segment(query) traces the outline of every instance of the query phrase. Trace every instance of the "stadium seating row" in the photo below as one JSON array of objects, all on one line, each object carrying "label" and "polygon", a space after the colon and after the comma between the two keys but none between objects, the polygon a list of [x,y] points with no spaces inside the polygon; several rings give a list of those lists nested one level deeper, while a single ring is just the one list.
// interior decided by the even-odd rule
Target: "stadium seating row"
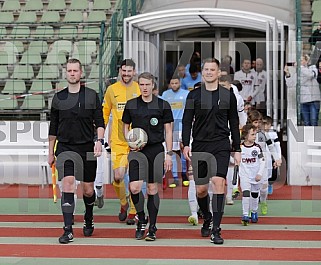
[{"label": "stadium seating row", "polygon": [[14,23],[55,23],[61,22],[65,23],[74,22],[89,22],[106,21],[107,19],[108,12],[96,10],[96,11],[85,12],[74,10],[69,11],[65,11],[65,15],[58,11],[45,11],[38,16],[36,12],[30,11],[23,11],[19,13],[17,20],[13,12],[1,12],[0,23],[5,23],[9,24]]},{"label": "stadium seating row", "polygon": [[9,26],[0,25],[0,40],[11,40],[13,35],[15,40],[20,40],[24,42],[28,42],[34,40],[40,39],[41,40],[47,40],[51,42],[56,39],[75,39],[79,40],[84,39],[99,39],[100,35],[100,27],[94,24],[89,26],[89,24],[82,26],[69,25],[57,26],[54,27],[50,25],[42,25],[36,26],[31,23],[30,27],[25,24],[23,25],[17,25],[13,28]]},{"label": "stadium seating row", "polygon": [[110,0],[94,0],[90,1],[84,0],[71,0],[73,1],[57,0],[46,1],[38,0],[28,0],[24,1],[14,0],[5,0],[0,10],[3,11],[21,11],[19,10],[28,11],[32,11],[53,10],[67,10],[65,9],[74,10],[105,10],[110,8],[111,4]]},{"label": "stadium seating row", "polygon": [[[10,77],[7,65],[2,65],[0,69],[2,71],[0,74],[0,80],[7,81],[13,80],[22,81],[33,81],[33,79],[56,80],[62,78],[64,75],[65,68],[59,69],[58,65],[41,65],[38,71],[34,71],[32,65],[15,65],[13,72]],[[83,77],[91,79],[99,79],[99,64],[93,64],[89,70],[83,68]]]}]

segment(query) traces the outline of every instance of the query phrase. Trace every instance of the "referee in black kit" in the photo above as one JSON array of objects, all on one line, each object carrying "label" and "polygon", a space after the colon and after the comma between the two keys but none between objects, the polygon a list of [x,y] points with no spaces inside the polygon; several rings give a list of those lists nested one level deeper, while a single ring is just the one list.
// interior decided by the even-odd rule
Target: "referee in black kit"
[{"label": "referee in black kit", "polygon": [[[144,212],[144,196],[142,192],[143,181],[147,181],[147,192],[148,196],[147,203],[147,207],[149,218],[149,227],[148,232],[145,238],[146,241],[152,241],[156,240],[156,223],[160,202],[158,191],[158,184],[162,184],[162,179],[164,172],[172,169],[172,126],[173,118],[171,108],[168,102],[157,97],[152,94],[152,90],[154,86],[154,76],[150,73],[146,72],[139,75],[138,80],[141,96],[130,100],[126,103],[122,119],[124,126],[124,135],[126,136],[130,128],[142,128],[148,134],[148,141],[146,145],[139,150],[131,150],[128,156],[129,164],[129,173],[131,197],[136,209],[138,217],[138,221],[135,236],[135,238],[139,240],[144,238],[146,226],[148,222]],[[167,151],[165,156],[163,144],[161,144],[165,141]],[[164,130],[165,132],[165,138],[164,140]]]},{"label": "referee in black kit", "polygon": [[[211,236],[211,242],[215,244],[223,244],[224,240],[221,236],[221,230],[220,225],[224,211],[225,197],[225,181],[229,163],[230,155],[230,151],[235,152],[235,164],[239,166],[241,155],[240,142],[239,123],[236,98],[232,90],[229,90],[219,85],[219,79],[220,73],[218,60],[214,58],[209,58],[204,60],[202,68],[202,74],[203,84],[189,93],[187,97],[182,124],[183,122],[182,138],[184,147],[183,154],[188,161],[192,161],[195,181],[197,188],[197,198],[199,206],[204,215],[204,223],[201,229],[201,236],[206,237]],[[209,206],[208,183],[211,178],[210,185],[213,185],[213,196],[212,200],[213,216],[209,210]],[[193,139],[192,148],[189,147],[191,130]],[[231,132],[232,139],[232,150],[231,150],[229,136]]]}]

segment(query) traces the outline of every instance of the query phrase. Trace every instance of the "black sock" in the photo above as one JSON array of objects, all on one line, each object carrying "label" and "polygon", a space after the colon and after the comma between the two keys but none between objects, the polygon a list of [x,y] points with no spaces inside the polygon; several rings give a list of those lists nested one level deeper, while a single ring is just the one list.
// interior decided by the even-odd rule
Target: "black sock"
[{"label": "black sock", "polygon": [[149,216],[150,220],[150,227],[152,227],[156,225],[156,221],[158,213],[160,202],[159,194],[157,193],[154,195],[148,195],[147,206]]},{"label": "black sock", "polygon": [[72,193],[62,192],[61,203],[61,207],[63,215],[65,228],[66,227],[70,227],[72,226],[74,209],[75,208],[74,197],[74,193]]},{"label": "black sock", "polygon": [[211,214],[209,210],[209,196],[208,194],[203,198],[201,198],[197,197],[198,204],[203,214],[205,219],[207,219],[211,218]]},{"label": "black sock", "polygon": [[92,219],[93,217],[93,211],[94,205],[96,198],[96,196],[95,191],[94,191],[92,196],[90,197],[83,196],[83,200],[85,205],[85,219]]},{"label": "black sock", "polygon": [[131,197],[133,202],[135,206],[136,211],[138,216],[138,219],[141,221],[145,221],[144,204],[144,196],[141,190],[139,193],[135,194],[131,193]]},{"label": "black sock", "polygon": [[213,220],[213,229],[220,227],[221,221],[224,213],[225,199],[225,194],[213,194],[212,199]]}]

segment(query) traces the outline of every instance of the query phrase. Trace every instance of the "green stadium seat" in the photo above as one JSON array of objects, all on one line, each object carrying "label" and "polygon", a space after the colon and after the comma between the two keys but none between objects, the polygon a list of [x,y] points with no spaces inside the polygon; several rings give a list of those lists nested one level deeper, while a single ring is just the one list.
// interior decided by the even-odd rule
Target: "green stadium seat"
[{"label": "green stadium seat", "polygon": [[46,106],[45,101],[43,95],[41,95],[37,94],[39,95],[34,95],[26,96],[23,101],[23,103],[20,108],[23,109],[34,109],[32,110],[40,109],[44,109]]},{"label": "green stadium seat", "polygon": [[18,23],[35,23],[37,21],[37,17],[35,12],[31,11],[22,11],[19,16],[17,20]]},{"label": "green stadium seat", "polygon": [[93,64],[89,75],[89,79],[98,79],[99,77],[99,64]]},{"label": "green stadium seat", "polygon": [[111,8],[111,4],[110,0],[94,0],[93,6],[93,10],[107,10]]},{"label": "green stadium seat", "polygon": [[83,15],[81,11],[67,11],[65,16],[63,20],[63,22],[83,22]]},{"label": "green stadium seat", "polygon": [[38,52],[27,50],[23,55],[20,61],[20,64],[25,64],[38,65],[42,63],[41,55],[40,54],[38,50]]},{"label": "green stadium seat", "polygon": [[[3,4],[2,9],[1,7],[1,11],[17,11],[21,9],[19,0],[6,0]],[[1,15],[2,17],[2,12]]]},{"label": "green stadium seat", "polygon": [[27,65],[19,64],[15,66],[14,69],[12,76],[13,79],[23,79],[28,80],[26,79],[31,79],[35,76],[34,75],[33,69],[31,65]]},{"label": "green stadium seat", "polygon": [[82,63],[82,64],[86,65],[91,64],[92,60],[92,56],[95,56],[97,52],[97,48],[96,43],[95,41],[90,41],[82,40],[84,41],[79,41],[77,45],[78,48],[79,58]]},{"label": "green stadium seat", "polygon": [[17,101],[15,96],[13,95],[6,95],[0,94],[0,109],[5,110],[9,110],[16,109],[18,105],[17,106]]},{"label": "green stadium seat", "polygon": [[87,10],[88,8],[88,1],[86,0],[72,0],[70,5],[69,8],[71,10]]},{"label": "green stadium seat", "polygon": [[61,80],[57,83],[56,84],[56,89],[59,90],[60,90],[68,86],[68,82],[64,79],[65,80]]},{"label": "green stadium seat", "polygon": [[26,91],[26,86],[24,81],[19,79],[17,80],[8,79],[6,82],[6,83],[3,90],[2,91],[3,94],[18,94],[25,93]]},{"label": "green stadium seat", "polygon": [[55,79],[53,80],[59,79],[59,69],[57,65],[46,65],[45,64],[41,65],[41,66],[37,76],[37,79]]},{"label": "green stadium seat", "polygon": [[48,5],[47,8],[48,11],[61,11],[66,9],[66,5],[65,0],[51,0]]},{"label": "green stadium seat", "polygon": [[28,39],[30,36],[30,28],[27,26],[15,25],[17,26],[14,26],[11,32],[11,37],[15,39]]},{"label": "green stadium seat", "polygon": [[100,37],[101,32],[101,28],[96,26],[92,26],[86,25],[88,26],[85,26],[81,35],[83,39],[99,39]]},{"label": "green stadium seat", "polygon": [[78,37],[78,28],[75,26],[70,25],[68,26],[64,26],[60,27],[58,35],[59,37],[59,39],[73,39],[71,38],[77,39]]},{"label": "green stadium seat", "polygon": [[313,1],[312,6],[312,22],[317,22],[321,21],[321,1]]},{"label": "green stadium seat", "polygon": [[72,54],[73,48],[73,43],[69,40],[58,40],[53,43],[51,48],[47,55],[47,57],[45,63],[46,64],[62,64],[66,63],[67,59],[67,56]]},{"label": "green stadium seat", "polygon": [[86,86],[92,89],[94,89],[98,94],[99,92],[99,88],[100,90],[99,83],[99,79],[93,80],[87,79],[86,82]]},{"label": "green stadium seat", "polygon": [[45,54],[48,52],[48,45],[46,41],[42,41],[41,40],[37,41],[34,41],[30,42],[28,49],[28,51],[32,52],[36,53],[34,52],[39,52]]},{"label": "green stadium seat", "polygon": [[10,24],[14,21],[14,17],[12,12],[1,12],[0,21],[0,23],[6,24]]},{"label": "green stadium seat", "polygon": [[40,22],[43,23],[55,23],[60,22],[60,16],[58,11],[45,11],[42,16]]},{"label": "green stadium seat", "polygon": [[8,72],[7,66],[5,65],[0,65],[0,79],[7,79],[9,75]]},{"label": "green stadium seat", "polygon": [[1,38],[6,38],[7,36],[7,31],[6,27],[2,26],[0,26],[0,38],[3,39]]},{"label": "green stadium seat", "polygon": [[25,5],[22,9],[26,11],[34,11],[43,10],[43,4],[42,0],[28,0]]},{"label": "green stadium seat", "polygon": [[17,56],[19,53],[17,48],[14,44],[14,43],[6,41],[7,42],[4,42],[0,43],[0,64],[15,64],[17,60]]},{"label": "green stadium seat", "polygon": [[88,16],[87,21],[88,22],[97,22],[106,21],[106,13],[103,11],[91,11]]},{"label": "green stadium seat", "polygon": [[54,37],[54,30],[52,26],[46,25],[41,25],[37,27],[35,32],[33,36],[34,38],[43,39],[50,39]]},{"label": "green stadium seat", "polygon": [[12,42],[15,47],[17,48],[18,52],[18,53],[22,54],[24,51],[24,45],[22,41],[17,40],[13,40]]},{"label": "green stadium seat", "polygon": [[47,80],[44,80],[38,79],[33,81],[31,87],[29,91],[29,93],[46,92],[51,92],[52,90],[52,85],[51,81]]}]

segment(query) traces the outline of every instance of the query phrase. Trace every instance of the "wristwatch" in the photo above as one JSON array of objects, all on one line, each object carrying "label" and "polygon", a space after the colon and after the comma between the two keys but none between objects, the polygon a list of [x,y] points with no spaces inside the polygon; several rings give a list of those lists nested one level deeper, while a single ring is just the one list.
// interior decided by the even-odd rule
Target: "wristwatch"
[{"label": "wristwatch", "polygon": [[101,143],[104,147],[105,141],[104,143],[104,139],[97,139],[96,142],[99,142],[97,141],[101,142]]},{"label": "wristwatch", "polygon": [[175,153],[171,150],[169,151],[167,151],[166,154],[170,156],[171,156]]}]

